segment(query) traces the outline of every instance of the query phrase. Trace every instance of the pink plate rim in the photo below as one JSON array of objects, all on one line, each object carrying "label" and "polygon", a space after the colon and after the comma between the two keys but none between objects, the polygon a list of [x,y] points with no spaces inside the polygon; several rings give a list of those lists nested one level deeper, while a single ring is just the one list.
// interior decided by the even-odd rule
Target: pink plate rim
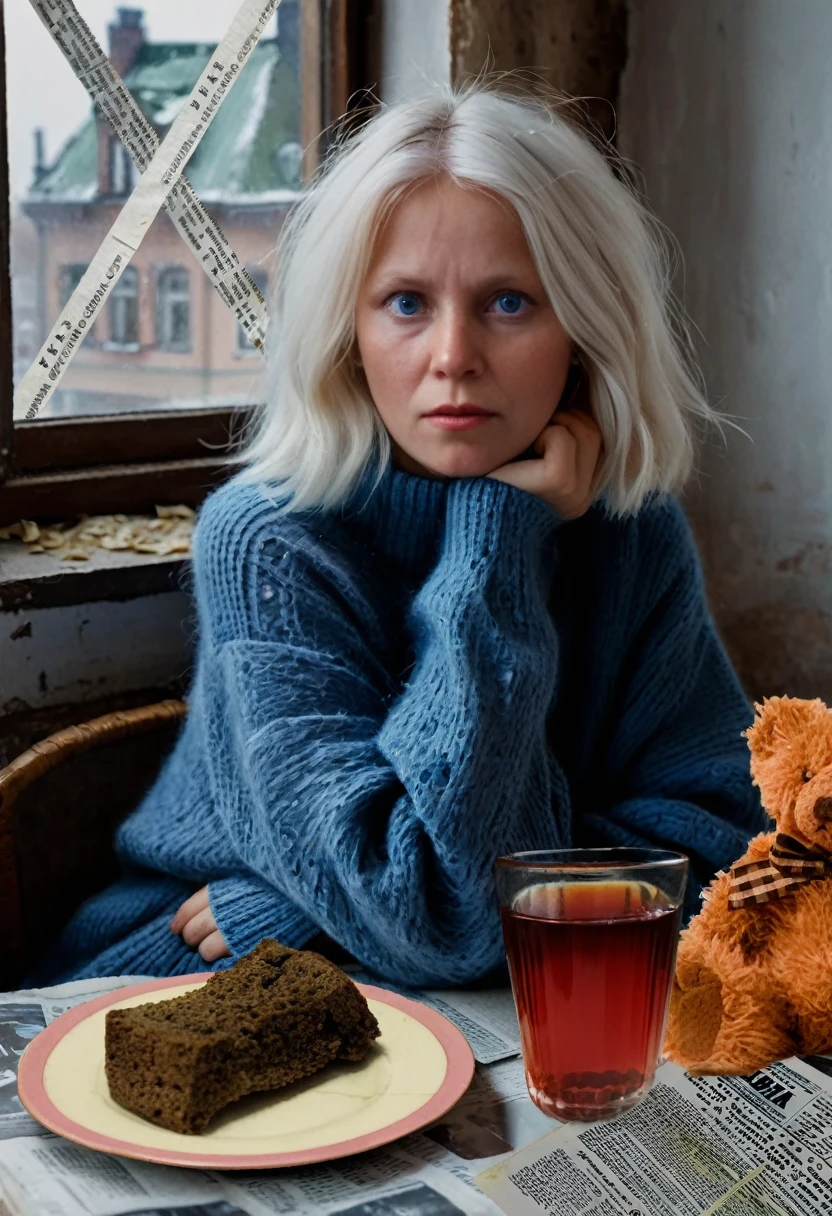
[{"label": "pink plate rim", "polygon": [[209,980],[205,973],[148,981],[99,996],[60,1015],[29,1044],[20,1060],[18,1075],[19,1098],[29,1114],[49,1130],[90,1149],[154,1163],[200,1169],[231,1170],[287,1167],[320,1163],[379,1147],[420,1129],[444,1115],[468,1090],[476,1063],[467,1039],[448,1019],[427,1006],[386,989],[360,983],[356,984],[365,997],[401,1010],[425,1026],[444,1048],[447,1064],[444,1080],[437,1091],[416,1111],[367,1135],[305,1150],[267,1154],[213,1155],[209,1152],[189,1152],[147,1147],[128,1141],[119,1140],[91,1130],[69,1118],[49,1099],[43,1080],[46,1063],[58,1042],[74,1027],[97,1012],[130,997]]}]

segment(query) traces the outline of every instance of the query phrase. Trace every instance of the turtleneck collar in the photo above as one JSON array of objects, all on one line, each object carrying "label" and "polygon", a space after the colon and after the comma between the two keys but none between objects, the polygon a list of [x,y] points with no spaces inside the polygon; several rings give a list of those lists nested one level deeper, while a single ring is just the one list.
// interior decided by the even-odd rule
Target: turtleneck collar
[{"label": "turtleneck collar", "polygon": [[377,464],[371,463],[364,472],[340,512],[343,519],[379,555],[413,575],[425,575],[435,565],[445,517],[449,480],[423,478],[395,468],[389,462],[379,478]]}]

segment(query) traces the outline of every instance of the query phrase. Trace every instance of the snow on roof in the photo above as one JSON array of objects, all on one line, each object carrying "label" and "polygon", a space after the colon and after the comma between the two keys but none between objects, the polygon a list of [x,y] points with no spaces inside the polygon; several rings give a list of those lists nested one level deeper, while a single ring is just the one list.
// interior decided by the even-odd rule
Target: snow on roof
[{"label": "snow on roof", "polygon": [[[289,201],[297,195],[293,183],[284,178],[276,152],[286,140],[299,141],[300,121],[299,65],[281,52],[275,39],[258,44],[185,170],[200,197],[210,201],[247,205]],[[146,117],[162,137],[178,113],[215,47],[205,44],[145,44],[125,82]],[[70,137],[42,177],[29,191],[28,202],[89,202],[98,197],[98,154],[95,116],[92,111],[86,123]]]}]

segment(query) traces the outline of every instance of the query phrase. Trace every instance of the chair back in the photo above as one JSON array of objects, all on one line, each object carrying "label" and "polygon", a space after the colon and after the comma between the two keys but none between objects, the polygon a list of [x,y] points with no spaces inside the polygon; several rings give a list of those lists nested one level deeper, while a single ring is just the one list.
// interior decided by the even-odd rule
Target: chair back
[{"label": "chair back", "polygon": [[88,897],[117,877],[118,865],[112,846],[117,825],[133,810],[151,784],[170,749],[187,708],[186,702],[172,699],[139,708],[114,712],[57,732],[22,753],[0,771],[0,989],[12,987],[60,931],[75,909]]}]

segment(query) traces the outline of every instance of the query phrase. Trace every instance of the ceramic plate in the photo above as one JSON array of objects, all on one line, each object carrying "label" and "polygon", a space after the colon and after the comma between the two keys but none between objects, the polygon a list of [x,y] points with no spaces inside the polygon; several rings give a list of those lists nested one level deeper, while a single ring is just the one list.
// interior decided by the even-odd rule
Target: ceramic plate
[{"label": "ceramic plate", "polygon": [[445,1114],[468,1089],[475,1061],[466,1039],[446,1018],[417,1002],[379,988],[358,984],[383,1032],[361,1064],[333,1064],[309,1078],[271,1093],[251,1095],[219,1113],[202,1135],[186,1135],[159,1128],[112,1101],[104,1072],[104,1035],[106,1011],[169,998],[198,988],[208,977],[186,976],[150,981],[94,999],[61,1015],[31,1042],[20,1061],[18,1082],[20,1099],[31,1115],[51,1131],[92,1149],[156,1163],[205,1169],[273,1168],[321,1162],[372,1149],[420,1129]]}]

